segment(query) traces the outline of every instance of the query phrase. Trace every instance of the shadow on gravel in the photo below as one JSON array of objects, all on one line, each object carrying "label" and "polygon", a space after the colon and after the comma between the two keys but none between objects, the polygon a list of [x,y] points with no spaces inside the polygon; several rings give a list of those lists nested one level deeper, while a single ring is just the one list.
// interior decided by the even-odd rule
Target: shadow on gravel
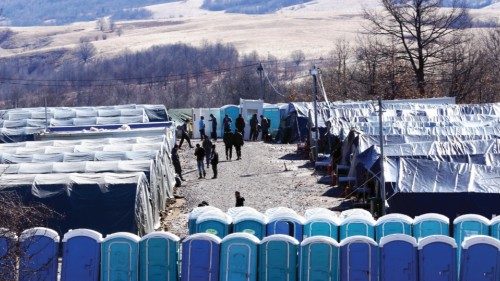
[{"label": "shadow on gravel", "polygon": [[296,160],[307,160],[300,155],[296,153],[290,153],[285,155],[284,155],[279,158],[281,160],[291,160],[289,161]]},{"label": "shadow on gravel", "polygon": [[330,209],[330,210],[335,211],[342,211],[346,210],[351,209],[354,207],[354,200],[350,199],[349,200],[345,200],[341,202],[338,206],[331,208]]},{"label": "shadow on gravel", "polygon": [[339,188],[335,187],[332,187],[324,193],[321,195],[324,196],[338,198],[343,198],[342,194],[343,192],[344,191]]}]

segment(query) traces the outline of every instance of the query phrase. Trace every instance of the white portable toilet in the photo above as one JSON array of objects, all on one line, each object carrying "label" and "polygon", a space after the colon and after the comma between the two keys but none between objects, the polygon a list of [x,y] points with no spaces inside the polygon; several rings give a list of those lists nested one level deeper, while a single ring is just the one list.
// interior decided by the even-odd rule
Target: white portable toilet
[{"label": "white portable toilet", "polygon": [[[199,131],[199,121],[202,115],[204,117],[205,127],[205,134],[211,139],[212,126],[211,122],[210,114],[214,115],[217,121],[217,132],[221,131],[222,125],[222,120],[220,112],[220,108],[194,108],[193,111],[193,138],[198,139],[201,137]],[[217,135],[218,138],[223,138],[219,133]]]},{"label": "white portable toilet", "polygon": [[244,136],[245,140],[248,140],[250,135],[250,119],[252,118],[253,114],[257,114],[257,116],[260,123],[260,115],[263,115],[263,108],[264,104],[262,100],[252,100],[240,99],[240,105],[242,117],[243,117],[246,123],[245,130],[245,134]]}]

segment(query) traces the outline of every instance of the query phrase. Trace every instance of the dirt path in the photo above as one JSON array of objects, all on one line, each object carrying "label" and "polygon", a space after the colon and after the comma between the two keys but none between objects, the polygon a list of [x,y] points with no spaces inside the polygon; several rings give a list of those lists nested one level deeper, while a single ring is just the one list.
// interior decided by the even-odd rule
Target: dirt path
[{"label": "dirt path", "polygon": [[219,173],[218,179],[212,179],[212,169],[207,169],[207,178],[199,181],[194,154],[194,149],[189,149],[185,144],[180,152],[184,176],[186,180],[176,193],[184,198],[171,205],[163,225],[165,230],[172,232],[182,237],[187,234],[187,217],[190,211],[202,201],[206,201],[211,205],[215,206],[225,211],[235,204],[234,192],[239,190],[246,200],[244,205],[253,207],[262,212],[269,208],[282,206],[291,208],[302,214],[307,209],[315,207],[322,207],[331,208],[339,205],[340,199],[323,196],[332,186],[316,183],[321,176],[315,174],[308,160],[299,159],[296,152],[296,145],[265,144],[261,142],[246,142],[242,151],[242,160],[236,161],[234,150],[233,161],[226,161],[223,142],[218,141],[217,148],[221,162],[218,167]]}]

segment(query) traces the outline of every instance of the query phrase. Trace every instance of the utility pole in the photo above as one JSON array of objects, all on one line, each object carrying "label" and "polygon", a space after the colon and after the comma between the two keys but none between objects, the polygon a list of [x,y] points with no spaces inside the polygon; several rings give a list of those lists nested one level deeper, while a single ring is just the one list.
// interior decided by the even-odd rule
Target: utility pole
[{"label": "utility pole", "polygon": [[259,63],[259,65],[257,69],[258,74],[259,72],[260,82],[260,99],[263,100],[264,100],[264,95],[263,78],[263,68],[262,63]]},{"label": "utility pole", "polygon": [[384,146],[383,123],[383,108],[382,97],[379,97],[378,101],[379,111],[379,135],[380,157],[380,189],[382,204],[381,213],[382,211],[382,216],[386,214],[385,204],[386,198],[385,182],[384,169],[384,159],[385,161],[384,152]]},{"label": "utility pole", "polygon": [[318,146],[319,139],[318,118],[318,89],[317,80],[318,70],[315,65],[314,65],[312,69],[311,68],[310,73],[313,77],[314,91],[314,112],[315,132],[315,148],[314,155],[315,159],[317,159],[318,153]]}]

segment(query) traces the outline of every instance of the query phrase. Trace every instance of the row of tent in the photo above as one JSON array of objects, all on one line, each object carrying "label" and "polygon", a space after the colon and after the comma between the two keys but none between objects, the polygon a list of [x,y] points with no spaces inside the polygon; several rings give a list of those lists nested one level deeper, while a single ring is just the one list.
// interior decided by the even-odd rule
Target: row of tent
[{"label": "row of tent", "polygon": [[[491,237],[479,235],[472,236],[459,245],[450,236],[434,235],[418,240],[405,234],[395,234],[387,236],[377,243],[371,238],[355,235],[340,242],[325,236],[310,237],[300,242],[292,237],[278,234],[267,237],[261,240],[248,233],[233,233],[221,239],[212,234],[202,233],[191,235],[180,241],[179,237],[165,232],[153,232],[141,238],[129,233],[114,233],[103,239],[100,233],[85,229],[78,229],[67,232],[62,239],[62,252],[61,281],[106,281],[110,280],[133,281],[181,280],[186,281],[244,281],[270,280],[375,281],[490,281],[500,279],[500,241]],[[6,232],[0,234],[0,274],[13,280],[26,281],[37,280],[58,281],[58,261],[59,237],[55,231],[43,227],[25,230],[19,238]],[[17,244],[15,240],[19,240],[20,256],[11,253]],[[457,260],[457,248],[463,252],[462,257]],[[17,262],[20,266],[15,271]]]}]

